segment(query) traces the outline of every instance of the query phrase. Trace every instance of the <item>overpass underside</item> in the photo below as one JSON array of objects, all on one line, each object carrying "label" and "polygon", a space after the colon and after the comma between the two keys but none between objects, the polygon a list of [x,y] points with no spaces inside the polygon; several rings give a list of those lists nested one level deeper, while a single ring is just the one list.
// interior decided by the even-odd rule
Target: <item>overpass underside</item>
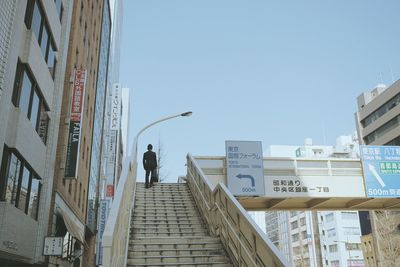
[{"label": "overpass underside", "polygon": [[[265,195],[259,196],[236,196],[238,200],[246,210],[253,211],[278,210],[400,210],[400,198],[387,197],[377,198],[373,198],[367,197],[365,184],[360,160],[354,159],[346,159],[332,158],[326,159],[282,158],[264,158],[263,162],[264,168],[264,177]],[[203,172],[215,187],[220,181],[229,187],[227,182],[226,167],[226,161],[225,157],[194,157]]]}]

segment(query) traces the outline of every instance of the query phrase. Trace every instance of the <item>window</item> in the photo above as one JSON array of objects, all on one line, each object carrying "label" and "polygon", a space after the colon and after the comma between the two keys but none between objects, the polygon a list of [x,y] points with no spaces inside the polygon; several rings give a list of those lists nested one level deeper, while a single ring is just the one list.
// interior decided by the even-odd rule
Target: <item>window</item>
[{"label": "window", "polygon": [[341,212],[341,215],[342,219],[349,220],[357,220],[359,219],[358,214],[357,212]]},{"label": "window", "polygon": [[358,227],[343,227],[343,234],[346,235],[355,235],[360,236],[361,234],[360,228]]},{"label": "window", "polygon": [[[28,0],[28,3],[25,16],[25,23],[28,29],[32,30],[37,40],[43,55],[44,59],[48,66],[51,74],[54,80],[54,70],[56,66],[55,53],[55,48],[54,43],[48,23],[44,15],[43,9],[39,0]],[[57,0],[56,5],[57,7]]]},{"label": "window", "polygon": [[346,243],[346,250],[361,250],[361,243]]},{"label": "window", "polygon": [[13,149],[5,147],[3,157],[0,175],[0,199],[14,205],[16,207],[37,221],[41,185],[40,180],[24,159]]},{"label": "window", "polygon": [[334,219],[334,214],[332,213],[328,213],[330,214],[325,215],[325,219],[327,223],[332,222]]},{"label": "window", "polygon": [[[40,35],[42,24],[43,17],[42,12],[38,5],[35,1],[31,1],[28,3],[27,16],[27,17],[30,16],[32,17],[29,19],[26,19],[25,22],[26,24],[30,23],[31,27],[31,29],[35,36],[37,40],[40,40]],[[29,8],[32,8],[32,4],[33,6],[32,14],[29,14]]]},{"label": "window", "polygon": [[49,46],[47,62],[47,65],[50,73],[54,80],[56,65],[57,65],[56,52],[54,45],[51,43]]},{"label": "window", "polygon": [[335,245],[329,245],[329,252],[332,253],[338,252],[338,248],[337,244],[333,244]]},{"label": "window", "polygon": [[305,217],[301,217],[303,218],[300,218],[300,226],[302,226],[306,225],[306,222]]},{"label": "window", "polygon": [[299,234],[293,234],[292,237],[292,242],[296,242],[299,241]]},{"label": "window", "polygon": [[308,238],[307,231],[302,231],[301,234],[301,236],[303,240]]},{"label": "window", "polygon": [[333,260],[335,261],[331,261],[331,267],[340,267],[340,261],[338,260]]},{"label": "window", "polygon": [[59,15],[60,22],[62,20],[63,10],[62,0],[54,0],[56,6],[57,12]]},{"label": "window", "polygon": [[400,126],[400,116],[397,116],[387,122],[376,130],[372,132],[364,138],[365,144],[367,145],[373,142],[377,139],[381,137],[398,126],[399,124]]},{"label": "window", "polygon": [[291,229],[293,230],[297,228],[298,228],[298,222],[296,221],[292,222],[291,223]]},{"label": "window", "polygon": [[290,211],[290,217],[293,217],[297,215],[297,212],[295,211]]},{"label": "window", "polygon": [[392,98],[385,103],[385,104],[380,107],[375,111],[369,115],[363,120],[362,119],[361,123],[364,128],[371,124],[373,122],[381,117],[389,111],[395,107],[399,104],[400,104],[400,94],[398,94]]},{"label": "window", "polygon": [[45,145],[47,140],[48,118],[47,113],[48,109],[47,109],[43,99],[39,92],[40,91],[37,85],[32,78],[29,70],[24,63],[18,62],[16,75],[14,85],[14,89],[12,101],[15,106],[20,108],[21,110],[27,117],[30,120],[33,127],[38,133],[42,140]]},{"label": "window", "polygon": [[327,233],[328,237],[332,237],[336,236],[336,229],[334,228],[327,230]]}]

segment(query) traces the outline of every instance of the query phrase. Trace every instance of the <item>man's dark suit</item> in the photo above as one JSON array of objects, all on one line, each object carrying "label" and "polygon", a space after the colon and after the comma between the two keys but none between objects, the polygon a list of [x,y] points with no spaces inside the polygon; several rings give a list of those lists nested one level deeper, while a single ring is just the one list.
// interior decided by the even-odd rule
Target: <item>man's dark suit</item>
[{"label": "man's dark suit", "polygon": [[149,184],[149,176],[151,172],[151,175],[150,184],[153,184],[153,178],[156,174],[155,171],[156,173],[157,162],[156,153],[150,150],[149,150],[143,154],[143,166],[146,172],[145,179],[146,188]]}]

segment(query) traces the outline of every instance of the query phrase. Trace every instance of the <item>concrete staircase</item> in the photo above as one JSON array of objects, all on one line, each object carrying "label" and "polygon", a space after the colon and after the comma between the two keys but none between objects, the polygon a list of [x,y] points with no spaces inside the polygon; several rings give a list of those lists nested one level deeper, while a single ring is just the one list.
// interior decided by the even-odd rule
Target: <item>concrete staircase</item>
[{"label": "concrete staircase", "polygon": [[137,183],[135,205],[132,218],[128,256],[127,262],[128,266],[208,266],[216,267],[223,266],[232,266],[220,242],[219,238],[211,237],[208,233],[207,229],[202,220],[188,186],[184,183],[160,183],[149,189],[145,189],[144,183]]}]

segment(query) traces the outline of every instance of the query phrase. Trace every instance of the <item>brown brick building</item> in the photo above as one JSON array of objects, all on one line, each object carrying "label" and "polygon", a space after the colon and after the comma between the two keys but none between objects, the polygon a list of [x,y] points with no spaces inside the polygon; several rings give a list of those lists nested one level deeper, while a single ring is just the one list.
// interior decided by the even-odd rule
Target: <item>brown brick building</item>
[{"label": "brown brick building", "polygon": [[[104,95],[107,76],[107,71],[110,29],[110,16],[108,0],[74,0],[67,61],[60,118],[59,133],[56,158],[51,209],[52,213],[49,219],[49,236],[57,236],[64,237],[64,249],[62,257],[48,257],[49,266],[95,266],[96,217],[98,188],[98,173],[100,166],[100,157],[102,132],[102,122],[104,107]],[[75,107],[81,107],[80,122],[74,124],[77,131],[71,128]],[[80,74],[82,79],[80,90],[77,81],[75,74]]]}]

